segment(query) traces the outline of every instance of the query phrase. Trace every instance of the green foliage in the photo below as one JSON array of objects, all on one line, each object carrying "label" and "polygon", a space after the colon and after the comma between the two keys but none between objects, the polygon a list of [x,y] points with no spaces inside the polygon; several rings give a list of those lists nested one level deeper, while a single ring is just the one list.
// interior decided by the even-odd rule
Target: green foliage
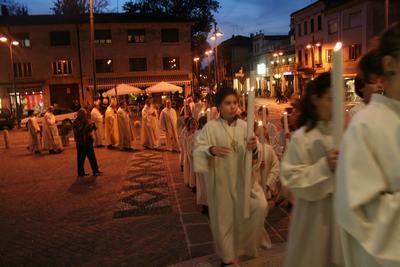
[{"label": "green foliage", "polygon": [[[51,11],[56,15],[76,15],[85,14],[89,13],[89,0],[54,0],[53,3],[53,7],[51,7]],[[106,8],[109,4],[108,0],[93,0],[93,7],[94,13],[100,13],[104,12]]]},{"label": "green foliage", "polygon": [[213,23],[215,20],[214,13],[218,12],[220,6],[218,0],[142,0],[136,1],[130,0],[124,4],[123,9],[126,13],[135,14],[162,14],[179,17],[180,18],[185,18],[194,22],[192,29],[192,45],[193,49],[197,55],[202,55],[203,53],[209,46],[207,42],[207,34],[211,31]]},{"label": "green foliage", "polygon": [[[13,0],[0,0],[0,5],[6,7],[8,12],[8,15],[13,16],[17,16],[28,15],[28,10],[27,6]],[[7,14],[2,14],[5,15]]]}]

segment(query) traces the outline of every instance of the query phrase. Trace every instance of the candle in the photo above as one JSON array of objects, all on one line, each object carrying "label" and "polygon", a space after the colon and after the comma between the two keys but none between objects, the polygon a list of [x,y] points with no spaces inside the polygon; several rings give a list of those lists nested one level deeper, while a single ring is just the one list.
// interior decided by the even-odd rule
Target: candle
[{"label": "candle", "polygon": [[245,103],[246,98],[245,93],[243,93],[242,98],[243,107],[243,111],[246,111],[246,103],[245,105],[246,101]]},{"label": "candle", "polygon": [[233,84],[234,89],[237,90],[238,90],[238,79],[234,79]]},{"label": "candle", "polygon": [[186,99],[183,100],[184,115],[186,118],[187,116],[186,103]]},{"label": "candle", "polygon": [[200,115],[200,117],[203,117],[205,114],[204,110],[201,110]]},{"label": "candle", "polygon": [[337,42],[334,48],[332,56],[331,84],[333,99],[333,130],[334,148],[338,149],[339,148],[344,129],[344,99],[343,76],[343,55],[342,44],[341,42]]},{"label": "candle", "polygon": [[263,105],[262,108],[262,121],[263,125],[267,125],[267,120],[266,109],[266,105]]},{"label": "candle", "polygon": [[[245,160],[245,170],[244,193],[244,217],[249,219],[250,211],[250,199],[252,172],[252,152],[246,149]],[[247,115],[247,141],[250,141],[254,134],[254,105],[255,91],[253,86],[248,92]]]},{"label": "candle", "polygon": [[209,107],[207,110],[207,121],[208,123],[211,119],[211,110]]},{"label": "candle", "polygon": [[284,130],[285,134],[291,132],[289,131],[288,120],[288,116],[287,112],[284,112],[283,114]]},{"label": "candle", "polygon": [[246,86],[247,84],[246,88],[248,92],[249,91],[251,90],[250,82],[250,78],[247,78],[246,81]]},{"label": "candle", "polygon": [[260,139],[259,139],[261,144],[264,144],[265,143],[265,139],[264,126],[263,121],[260,120],[258,123],[258,126]]}]

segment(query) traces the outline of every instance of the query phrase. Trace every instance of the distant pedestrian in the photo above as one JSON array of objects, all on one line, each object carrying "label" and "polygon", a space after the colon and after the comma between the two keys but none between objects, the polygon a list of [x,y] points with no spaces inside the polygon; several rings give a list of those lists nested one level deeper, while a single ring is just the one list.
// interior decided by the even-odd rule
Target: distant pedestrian
[{"label": "distant pedestrian", "polygon": [[98,100],[94,102],[94,106],[91,112],[91,119],[92,121],[95,125],[95,141],[96,147],[104,147],[104,131],[103,116],[100,111],[100,101]]},{"label": "distant pedestrian", "polygon": [[77,166],[78,176],[82,177],[87,175],[84,170],[84,164],[86,157],[88,157],[91,167],[93,175],[97,176],[101,174],[97,162],[93,146],[93,137],[92,132],[94,129],[94,124],[89,124],[88,115],[85,109],[79,109],[77,116],[73,123],[73,128],[74,136],[76,144],[77,152]]},{"label": "distant pedestrian", "polygon": [[57,126],[55,117],[53,113],[53,106],[49,106],[46,113],[45,114],[43,120],[43,147],[45,150],[49,150],[49,153],[52,154],[61,153],[63,149],[62,143],[59,134]]},{"label": "distant pedestrian", "polygon": [[119,139],[119,147],[121,150],[128,151],[133,151],[133,148],[131,147],[131,143],[133,139],[133,132],[130,125],[130,119],[126,109],[127,108],[126,101],[121,101],[119,109],[118,107],[117,116],[118,125]]},{"label": "distant pedestrian", "polygon": [[31,153],[39,154],[40,152],[41,145],[40,140],[40,128],[37,121],[36,116],[33,115],[34,111],[32,110],[28,110],[28,114],[29,118],[27,124],[27,126],[29,134],[29,144],[28,148]]},{"label": "distant pedestrian", "polygon": [[115,99],[112,99],[110,104],[106,111],[105,116],[105,137],[107,148],[112,148],[116,145],[118,144],[118,125],[116,111],[116,103]]}]

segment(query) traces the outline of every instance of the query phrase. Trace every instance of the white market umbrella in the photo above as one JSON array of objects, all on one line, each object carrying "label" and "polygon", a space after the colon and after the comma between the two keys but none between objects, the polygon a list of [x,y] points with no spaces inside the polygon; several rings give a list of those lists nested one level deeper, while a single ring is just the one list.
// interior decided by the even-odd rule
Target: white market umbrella
[{"label": "white market umbrella", "polygon": [[176,85],[164,82],[161,82],[149,87],[146,89],[147,93],[158,93],[171,92],[182,91],[182,87],[176,86]]},{"label": "white market umbrella", "polygon": [[120,96],[120,95],[135,94],[139,94],[144,93],[144,91],[134,86],[133,86],[126,84],[118,84],[117,86],[107,91],[106,94],[113,97],[117,95]]}]

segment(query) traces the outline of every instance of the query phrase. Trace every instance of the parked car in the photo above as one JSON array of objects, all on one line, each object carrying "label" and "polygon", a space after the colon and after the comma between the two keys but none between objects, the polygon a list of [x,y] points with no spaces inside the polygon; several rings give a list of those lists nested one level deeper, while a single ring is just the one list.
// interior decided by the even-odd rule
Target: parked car
[{"label": "parked car", "polygon": [[[53,113],[55,117],[57,125],[60,127],[61,126],[68,125],[72,126],[72,123],[75,118],[77,114],[78,113],[71,110],[72,109],[56,108],[58,109],[54,109]],[[42,127],[45,112],[43,112],[38,116],[37,120],[40,127]],[[21,120],[21,125],[23,125],[27,128],[28,117]]]},{"label": "parked car", "polygon": [[15,118],[12,113],[11,113],[9,109],[4,108],[0,108],[0,128],[3,129],[6,127],[10,129],[12,129],[14,126],[15,122]]}]

